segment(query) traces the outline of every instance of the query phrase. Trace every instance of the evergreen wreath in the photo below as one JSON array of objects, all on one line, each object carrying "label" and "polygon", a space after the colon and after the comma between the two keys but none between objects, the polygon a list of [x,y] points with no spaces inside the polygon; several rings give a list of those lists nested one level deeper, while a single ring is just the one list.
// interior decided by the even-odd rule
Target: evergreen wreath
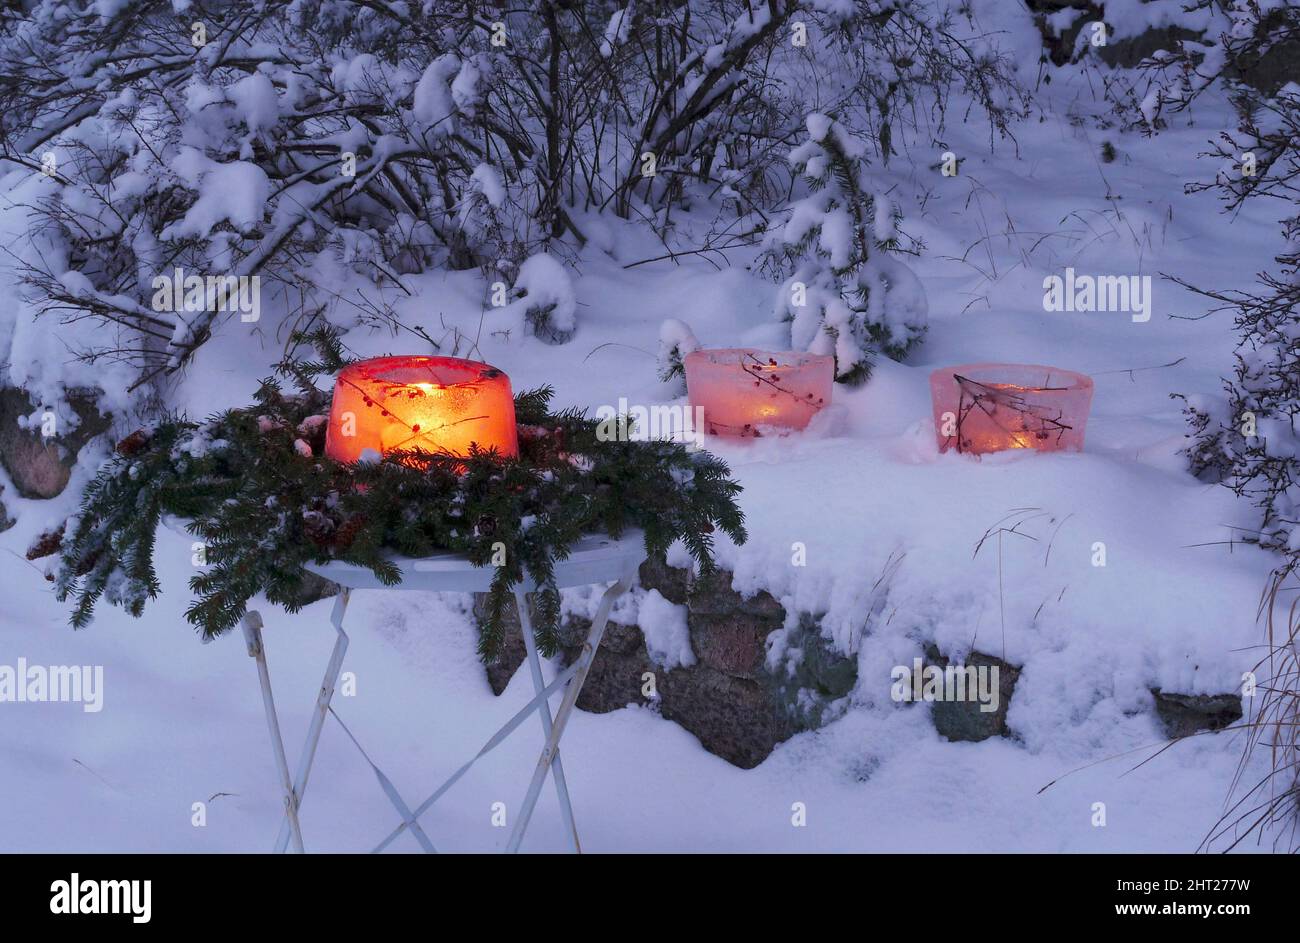
[{"label": "evergreen wreath", "polygon": [[[390,554],[420,557],[444,550],[465,554],[475,565],[490,566],[504,544],[504,564],[496,567],[478,643],[483,659],[495,659],[502,641],[504,606],[526,573],[537,583],[535,631],[539,650],[550,655],[556,650],[561,606],[552,568],[584,534],[600,531],[616,538],[629,528],[642,528],[647,554],[661,560],[672,542],[681,539],[703,573],[712,572],[712,537],[716,527],[741,544],[746,538],[742,512],[734,501],[741,488],[718,458],[671,441],[632,441],[630,418],[617,417],[620,436],[597,436],[599,422],[576,410],[550,412],[550,386],[515,396],[520,449],[517,459],[477,450],[466,456],[395,450],[377,461],[345,464],[326,457],[323,449],[330,395],[316,388],[312,377],[335,372],[347,364],[337,337],[325,330],[308,337],[322,354],[318,363],[286,358],[256,392],[254,404],[197,422],[173,415],[129,435],[85,489],[79,514],[66,522],[60,540],[46,540],[46,552],[60,551],[56,590],[59,600],[74,599],[72,626],[85,627],[101,597],[138,617],[161,589],[153,564],[155,534],[165,515],[184,519],[188,530],[205,543],[206,566],[189,583],[196,596],[185,616],[208,639],[234,628],[255,594],[296,612],[306,564],[340,560],[367,567],[386,585],[401,581]],[[298,392],[286,392],[280,379],[292,380]]]}]

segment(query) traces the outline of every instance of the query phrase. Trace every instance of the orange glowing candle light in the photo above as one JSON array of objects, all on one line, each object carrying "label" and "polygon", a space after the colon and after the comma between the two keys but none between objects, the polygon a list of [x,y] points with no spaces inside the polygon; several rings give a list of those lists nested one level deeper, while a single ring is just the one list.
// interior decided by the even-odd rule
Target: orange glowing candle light
[{"label": "orange glowing candle light", "polygon": [[494,448],[503,457],[518,456],[518,442],[512,390],[506,373],[484,363],[454,358],[422,356],[394,356],[360,361],[341,370],[335,385],[325,448],[328,457],[345,462],[359,461],[367,450],[382,455],[394,450],[419,451],[467,456],[472,444],[484,451]]},{"label": "orange glowing candle light", "polygon": [[804,429],[817,412],[831,402],[834,374],[834,358],[830,356],[795,352],[771,352],[749,349],[703,349],[687,354],[683,361],[691,408],[703,411],[705,431],[710,434],[737,437],[760,436],[765,429]]},{"label": "orange glowing candle light", "polygon": [[1039,365],[1015,365],[981,363],[935,370],[930,377],[933,413],[940,452],[953,448],[960,452],[983,454],[1009,449],[1032,449],[1040,451],[1081,450],[1093,391],[1093,379],[1080,373]]}]

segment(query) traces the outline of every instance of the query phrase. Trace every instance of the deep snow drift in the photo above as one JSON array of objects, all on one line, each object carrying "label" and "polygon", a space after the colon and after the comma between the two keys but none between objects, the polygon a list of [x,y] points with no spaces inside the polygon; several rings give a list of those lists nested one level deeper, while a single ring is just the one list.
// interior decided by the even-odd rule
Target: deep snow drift
[{"label": "deep snow drift", "polygon": [[[1255,609],[1273,558],[1231,540],[1248,513],[1225,489],[1199,483],[1184,471],[1185,424],[1171,393],[1215,394],[1230,362],[1231,329],[1161,273],[1212,286],[1242,285],[1272,254],[1276,222],[1255,206],[1229,221],[1210,195],[1183,196],[1182,181],[1203,173],[1194,156],[1228,114],[1222,102],[1202,102],[1193,127],[1176,126],[1153,139],[1072,125],[1065,104],[1082,89],[1056,88],[1045,121],[1026,124],[990,155],[984,129],[954,126],[947,146],[966,158],[957,178],[930,171],[938,152],[906,152],[878,175],[926,251],[910,262],[928,293],[930,333],[906,365],[881,360],[864,388],[836,388],[834,407],[808,433],[747,443],[709,442],[743,483],[750,543],[717,548],[740,591],[770,590],[793,612],[823,613],[825,634],[859,661],[859,683],[837,721],[785,743],[758,769],[743,772],[704,752],[692,736],[645,708],[574,718],[563,747],[580,830],[587,850],[1193,851],[1221,813],[1242,747],[1235,733],[1194,737],[1139,767],[1162,743],[1149,688],[1207,694],[1237,690],[1262,638]],[[0,663],[103,664],[105,711],[87,714],[76,704],[6,704],[0,707],[0,849],[255,851],[270,848],[280,806],[253,664],[236,634],[202,647],[184,622],[191,540],[181,532],[159,538],[164,594],[138,622],[104,606],[90,630],[73,634],[39,569],[20,558],[31,537],[68,511],[91,457],[57,502],[8,501],[20,524],[0,537],[6,592],[0,602]],[[483,311],[477,272],[408,277],[413,297],[368,284],[436,339],[460,329],[457,351],[506,369],[517,390],[553,383],[559,406],[658,402],[675,395],[655,377],[655,352],[663,319],[681,318],[705,346],[786,346],[773,312],[776,285],[749,270],[754,250],[634,265],[664,248],[615,220],[583,219],[593,242],[576,261],[575,339],[558,347],[524,336],[512,312]],[[357,592],[348,619],[357,693],[334,706],[411,804],[418,802],[532,694],[525,671],[494,699],[476,658],[466,599],[405,592]],[[929,422],[928,372],[937,366],[988,360],[1051,364],[1092,374],[1097,389],[1083,454],[937,455]],[[890,668],[908,664],[932,640],[951,656],[976,648],[1024,666],[1008,720],[1016,739],[948,744],[930,726],[928,708],[889,700]],[[342,730],[328,723],[302,813],[309,851],[367,850],[395,824],[394,814]],[[440,850],[500,849],[509,831],[491,825],[492,803],[517,804],[542,742],[531,720],[422,820]],[[269,660],[293,764],[332,639],[326,600],[293,617],[263,605]],[[245,403],[285,340],[270,315],[257,325],[231,324],[205,348],[178,394],[194,416]],[[1070,266],[1078,272],[1153,275],[1153,314],[1044,312],[1042,280]],[[549,785],[524,845],[531,851],[565,847]],[[412,336],[354,329],[344,339],[359,354],[424,350]],[[660,638],[668,661],[685,659],[668,626]],[[27,357],[58,358],[46,339],[21,348]],[[207,826],[191,825],[193,802],[207,803]],[[807,805],[807,827],[790,824],[795,802]],[[1115,143],[1118,160],[1100,162],[1102,139]],[[980,538],[1024,518],[1019,534]],[[791,565],[793,544],[805,544],[807,566]],[[1106,803],[1107,826],[1092,825],[1096,802]],[[673,616],[652,598],[657,628]],[[1093,566],[1097,542],[1105,544],[1106,566]]]}]

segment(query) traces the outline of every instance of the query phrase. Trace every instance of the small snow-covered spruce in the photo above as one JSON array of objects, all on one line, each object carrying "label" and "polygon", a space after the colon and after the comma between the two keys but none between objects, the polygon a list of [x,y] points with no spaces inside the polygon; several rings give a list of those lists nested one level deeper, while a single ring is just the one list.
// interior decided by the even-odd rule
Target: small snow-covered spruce
[{"label": "small snow-covered spruce", "polygon": [[562,262],[545,252],[532,255],[520,265],[512,291],[515,299],[500,310],[497,320],[522,333],[523,328],[548,344],[563,344],[572,338],[576,330],[576,295],[572,278]]},{"label": "small snow-covered spruce", "polygon": [[699,349],[700,345],[689,325],[678,319],[670,318],[662,322],[659,334],[659,347],[657,359],[658,376],[662,383],[671,385],[680,392],[685,392],[685,377],[684,356]]},{"label": "small snow-covered spruce", "polygon": [[300,387],[291,395],[273,378],[262,383],[252,404],[198,424],[176,416],[160,422],[105,464],[84,492],[81,510],[64,527],[56,585],[58,599],[74,601],[72,625],[87,626],[101,597],[138,616],[161,588],[153,564],[155,532],[164,514],[186,519],[189,531],[206,544],[206,565],[189,583],[196,596],[186,618],[208,638],[236,626],[254,594],[294,611],[300,604],[305,563],[338,559],[367,567],[386,585],[400,581],[390,553],[419,557],[441,550],[463,553],[478,566],[495,565],[497,544],[505,543],[505,563],[495,570],[479,646],[484,659],[496,657],[502,640],[505,609],[513,587],[527,575],[539,585],[536,630],[540,650],[555,652],[560,606],[553,567],[584,534],[595,531],[617,536],[632,527],[644,530],[646,554],[659,558],[680,538],[703,573],[713,570],[712,541],[718,529],[737,542],[745,541],[743,514],[734,501],[741,490],[724,463],[705,452],[689,452],[681,443],[598,437],[599,422],[573,410],[551,412],[549,387],[516,396],[520,456],[509,460],[487,451],[460,457],[422,452],[395,452],[355,466],[334,462],[323,454],[324,424],[316,418],[328,411],[328,397],[310,382],[319,367],[335,362],[338,349],[327,346],[318,364],[296,363],[281,370]]},{"label": "small snow-covered spruce", "polygon": [[899,360],[921,341],[927,328],[928,308],[924,291],[914,272],[889,253],[899,250],[897,231],[898,211],[886,195],[873,192],[868,181],[863,145],[830,116],[814,113],[806,117],[807,140],[792,151],[789,160],[809,190],[794,202],[768,232],[765,262],[769,268],[787,276],[777,291],[775,317],[790,324],[792,347],[835,356],[837,380],[855,385],[868,379],[875,352]]}]

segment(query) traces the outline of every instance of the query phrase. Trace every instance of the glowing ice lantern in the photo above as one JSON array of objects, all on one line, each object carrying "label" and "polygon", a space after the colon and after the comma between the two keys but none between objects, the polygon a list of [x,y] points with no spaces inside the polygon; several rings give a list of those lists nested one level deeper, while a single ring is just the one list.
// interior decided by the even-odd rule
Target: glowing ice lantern
[{"label": "glowing ice lantern", "polygon": [[512,392],[508,377],[502,371],[482,363],[455,358],[420,356],[398,356],[365,360],[344,368],[336,380],[326,441],[326,454],[337,461],[356,462],[367,449],[382,455],[394,450],[418,450],[466,456],[474,443],[481,450],[495,449],[500,455],[511,457],[518,455],[517,431]]},{"label": "glowing ice lantern", "polygon": [[691,408],[703,410],[705,433],[723,436],[746,437],[758,436],[768,429],[803,429],[817,412],[831,402],[834,373],[834,358],[827,355],[791,352],[771,352],[749,349],[709,349],[693,351],[683,359]]},{"label": "glowing ice lantern", "polygon": [[1049,366],[981,363],[934,370],[930,378],[934,418],[940,452],[953,448],[960,452],[981,454],[1010,449],[1034,449],[1042,451],[1081,450],[1093,391],[1093,380],[1086,375]]}]

